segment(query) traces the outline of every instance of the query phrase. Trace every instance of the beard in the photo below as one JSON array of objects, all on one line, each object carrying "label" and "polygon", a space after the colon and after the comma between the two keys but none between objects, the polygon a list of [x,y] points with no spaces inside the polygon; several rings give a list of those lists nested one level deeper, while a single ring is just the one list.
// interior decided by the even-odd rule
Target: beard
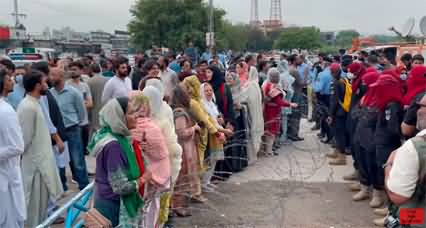
[{"label": "beard", "polygon": [[122,78],[127,77],[128,73],[127,75],[127,72],[118,72],[118,76]]},{"label": "beard", "polygon": [[45,95],[47,94],[47,89],[42,89],[40,92],[40,94],[44,96]]}]

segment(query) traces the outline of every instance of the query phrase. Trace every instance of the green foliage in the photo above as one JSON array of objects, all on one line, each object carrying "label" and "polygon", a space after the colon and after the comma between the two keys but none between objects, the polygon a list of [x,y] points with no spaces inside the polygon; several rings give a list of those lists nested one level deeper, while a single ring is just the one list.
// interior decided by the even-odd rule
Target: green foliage
[{"label": "green foliage", "polygon": [[244,24],[238,24],[234,25],[228,21],[224,21],[221,27],[221,31],[218,31],[216,35],[216,44],[218,49],[231,49],[237,51],[241,51],[246,49],[249,41],[248,34],[249,26]]},{"label": "green foliage", "polygon": [[288,50],[295,49],[306,49],[310,50],[321,47],[321,39],[320,30],[314,27],[294,27],[288,28],[283,30],[278,38],[274,43],[274,48],[279,49],[284,49]]},{"label": "green foliage", "polygon": [[[197,47],[205,47],[205,34],[208,30],[208,17],[209,9],[206,3],[202,0],[138,0],[130,11],[133,17],[128,26],[130,32],[132,36],[132,42],[135,47],[139,49],[145,49],[150,48],[154,45],[168,47],[174,49],[179,49],[185,47],[188,41],[192,41]],[[223,19],[225,11],[220,9],[214,9],[215,31],[222,31]]]},{"label": "green foliage", "polygon": [[347,48],[351,47],[353,39],[356,38],[357,38],[361,35],[355,30],[343,30],[339,32],[338,33],[336,37],[336,45],[341,48]]},{"label": "green foliage", "polygon": [[335,55],[333,54],[338,54],[339,48],[337,46],[327,45],[322,45],[318,50],[317,52],[320,53],[330,54]]}]

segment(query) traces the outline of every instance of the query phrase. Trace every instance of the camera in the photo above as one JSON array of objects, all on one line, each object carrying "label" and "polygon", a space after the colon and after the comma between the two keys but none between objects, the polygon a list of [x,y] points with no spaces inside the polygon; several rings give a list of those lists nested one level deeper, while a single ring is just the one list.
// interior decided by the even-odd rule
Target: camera
[{"label": "camera", "polygon": [[400,223],[399,219],[392,216],[393,215],[388,215],[390,216],[386,217],[385,222],[385,227],[388,228],[403,228],[400,224]]}]

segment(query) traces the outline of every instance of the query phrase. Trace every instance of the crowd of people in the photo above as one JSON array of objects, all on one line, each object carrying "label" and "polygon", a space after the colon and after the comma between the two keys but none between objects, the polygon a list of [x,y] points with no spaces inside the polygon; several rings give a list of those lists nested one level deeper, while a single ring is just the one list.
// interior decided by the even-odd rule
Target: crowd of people
[{"label": "crowd of people", "polygon": [[[82,191],[89,183],[90,175],[95,179],[94,208],[114,226],[172,227],[170,216],[191,216],[190,204],[209,201],[203,194],[217,188],[217,183],[257,162],[258,157],[278,156],[280,147],[294,141],[304,140],[299,133],[301,118],[305,116],[315,123],[312,130],[322,130],[317,136],[336,149],[326,157],[331,158],[330,165],[345,165],[347,153],[353,156],[355,172],[344,179],[354,181],[349,188],[357,192],[352,200],[359,201],[371,198],[370,206],[378,209],[374,213],[385,216],[394,212],[399,205],[424,207],[424,182],[420,181],[425,172],[425,146],[426,69],[421,56],[403,57],[404,67],[397,68],[389,55],[382,53],[369,53],[356,59],[348,55],[334,56],[318,55],[319,61],[310,65],[303,55],[281,55],[279,59],[268,59],[262,55],[235,56],[227,63],[214,55],[208,60],[170,55],[147,58],[144,54],[136,56],[136,64],[133,68],[125,57],[93,59],[90,55],[77,60],[68,58],[53,62],[38,62],[29,66],[17,67],[8,59],[0,60],[0,180],[0,199],[4,202],[0,209],[0,227],[35,227],[57,208],[56,202],[68,189],[68,176]],[[93,174],[87,171],[86,155],[96,157],[96,169]],[[69,166],[71,175],[65,173]]]},{"label": "crowd of people", "polygon": [[[311,68],[310,90],[312,90],[312,103],[313,109],[311,121],[316,123],[311,130],[322,130],[317,134],[323,143],[331,144],[335,149],[327,155],[330,165],[346,165],[346,155],[352,155],[354,172],[345,176],[344,179],[352,182],[349,186],[350,190],[356,192],[352,197],[352,201],[359,201],[370,200],[369,205],[380,218],[373,221],[375,225],[382,226],[400,218],[399,208],[426,208],[425,193],[425,168],[424,161],[426,141],[424,137],[426,133],[425,129],[426,75],[423,55],[403,54],[400,66],[395,63],[395,56],[391,53],[379,52],[363,53],[356,59],[349,55],[333,58],[323,55],[319,55],[319,61]],[[425,224],[416,224],[421,228]]]}]

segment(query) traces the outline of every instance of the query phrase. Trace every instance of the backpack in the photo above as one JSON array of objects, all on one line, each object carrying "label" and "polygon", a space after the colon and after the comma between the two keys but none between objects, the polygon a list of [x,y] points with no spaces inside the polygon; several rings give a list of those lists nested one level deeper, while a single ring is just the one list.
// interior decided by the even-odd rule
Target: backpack
[{"label": "backpack", "polygon": [[339,79],[344,83],[345,89],[345,93],[343,102],[339,101],[339,103],[342,108],[345,112],[349,112],[351,103],[352,95],[352,88],[350,83],[348,79]]}]

